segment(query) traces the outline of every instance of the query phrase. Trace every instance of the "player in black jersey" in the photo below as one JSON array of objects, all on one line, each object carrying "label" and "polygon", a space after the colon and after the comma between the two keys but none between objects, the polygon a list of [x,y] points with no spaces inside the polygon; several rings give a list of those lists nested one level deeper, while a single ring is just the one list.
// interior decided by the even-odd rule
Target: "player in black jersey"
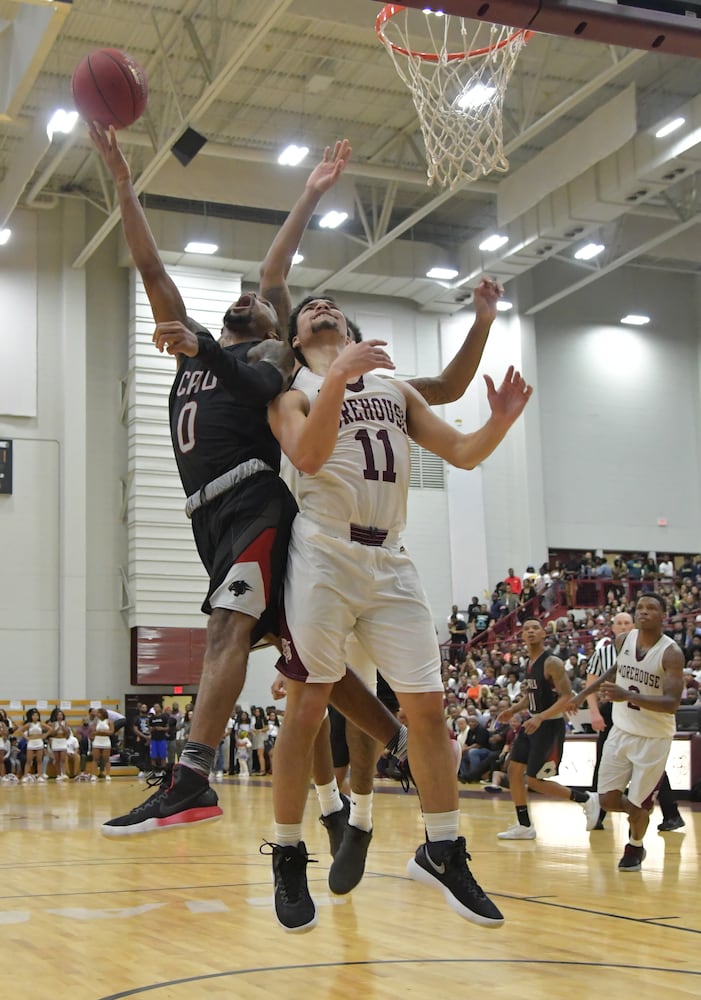
[{"label": "player in black jersey", "polygon": [[[222,812],[208,778],[219,739],[244,682],[250,645],[269,631],[277,633],[277,595],[283,578],[290,524],[297,506],[278,474],[281,453],[267,425],[266,404],[286,386],[294,361],[286,342],[279,342],[278,329],[286,327],[291,302],[285,279],[304,230],[322,194],[337,181],[351,153],[347,141],[338,142],[312,171],[303,193],[277,235],[261,267],[261,293],[244,293],[225,313],[219,342],[187,316],[182,297],[163,265],[114,132],[93,125],[90,136],[116,183],[126,239],[144,284],[156,323],[155,346],[177,357],[178,366],[169,402],[172,442],[200,556],[211,578],[203,610],[210,615],[202,676],[190,735],[170,784],[125,815],[106,822],[101,831],[111,837],[218,819]],[[340,689],[335,700],[351,717],[358,713],[377,736],[394,747],[401,729],[396,719],[351,676],[349,702]]]},{"label": "player in black jersey", "polygon": [[527,711],[531,714],[521,728],[512,748],[508,768],[511,797],[516,809],[517,824],[497,835],[501,840],[531,840],[536,838],[536,831],[530,820],[527,802],[528,789],[550,797],[573,801],[582,805],[585,813],[587,830],[593,829],[599,817],[599,800],[596,793],[580,791],[547,779],[557,775],[562,756],[566,729],[564,715],[573,698],[570,682],[561,659],[547,652],[544,647],[546,632],[538,619],[528,619],[522,626],[522,638],[528,649],[529,660],[521,686],[523,694],[520,700],[498,716],[497,722],[507,722],[517,713]]}]

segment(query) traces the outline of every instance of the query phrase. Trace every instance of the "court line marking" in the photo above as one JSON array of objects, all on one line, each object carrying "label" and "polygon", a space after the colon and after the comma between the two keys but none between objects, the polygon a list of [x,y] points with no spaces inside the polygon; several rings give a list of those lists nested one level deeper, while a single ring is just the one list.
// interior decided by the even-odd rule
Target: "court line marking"
[{"label": "court line marking", "polygon": [[701,970],[693,970],[652,966],[648,967],[631,964],[597,962],[524,959],[451,958],[427,959],[387,959],[321,963],[304,963],[296,965],[267,966],[213,973],[154,983],[107,995],[96,1000],[119,1000],[166,988],[193,983],[239,976],[297,971],[306,971],[310,969],[369,968],[378,966],[417,965],[429,966],[451,964],[459,965],[520,966],[544,966],[568,969],[577,968],[601,970],[641,972],[656,972],[684,976],[701,977]]}]

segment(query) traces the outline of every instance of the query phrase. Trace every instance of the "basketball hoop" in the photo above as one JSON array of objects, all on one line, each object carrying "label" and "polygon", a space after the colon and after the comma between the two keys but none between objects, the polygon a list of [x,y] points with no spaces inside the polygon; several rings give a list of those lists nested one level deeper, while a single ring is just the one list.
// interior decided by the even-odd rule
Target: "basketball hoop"
[{"label": "basketball hoop", "polygon": [[502,128],[503,102],[507,85],[520,51],[534,32],[443,14],[428,10],[420,11],[397,4],[385,4],[376,19],[376,33],[391,57],[399,75],[411,92],[426,147],[428,185],[438,182],[443,187],[452,187],[461,182],[474,180],[494,170],[507,171],[508,163],[503,151]]}]

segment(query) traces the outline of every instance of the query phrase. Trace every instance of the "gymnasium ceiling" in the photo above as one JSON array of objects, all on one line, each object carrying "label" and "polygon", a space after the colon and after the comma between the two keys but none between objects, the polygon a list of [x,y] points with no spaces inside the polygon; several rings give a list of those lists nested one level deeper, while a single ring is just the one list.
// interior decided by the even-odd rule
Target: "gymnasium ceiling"
[{"label": "gymnasium ceiling", "polygon": [[[86,52],[106,45],[127,50],[146,68],[151,94],[147,115],[119,135],[148,208],[189,211],[205,219],[232,219],[234,227],[257,222],[276,225],[326,144],[346,135],[353,145],[353,159],[336,195],[351,217],[340,230],[309,233],[302,245],[305,261],[293,269],[292,284],[309,289],[407,297],[428,310],[450,313],[462,307],[477,276],[485,271],[499,277],[524,311],[534,313],[626,263],[645,271],[700,273],[701,60],[537,34],[521,53],[506,96],[504,138],[511,168],[450,191],[426,186],[423,144],[412,100],[373,30],[380,5],[372,0],[83,0],[60,2],[0,0],[0,228],[11,225],[15,206],[49,210],[62,198],[85,199],[96,208],[94,233],[74,262],[81,267],[118,223],[111,185],[102,173],[83,126],[49,144],[43,128],[57,104],[70,109],[70,73]],[[170,149],[188,126],[208,140],[187,168],[177,162]],[[258,261],[242,257],[244,239],[222,249],[225,263],[255,282]],[[277,165],[277,153],[290,141],[311,147],[305,166],[292,170]],[[684,129],[663,141],[652,138],[653,129],[679,113],[688,119]],[[592,263],[574,262],[573,252],[590,239],[607,247]],[[509,235],[509,243],[494,255],[480,252],[477,245],[494,231]],[[423,276],[433,263],[457,268],[458,279],[442,284]]]}]

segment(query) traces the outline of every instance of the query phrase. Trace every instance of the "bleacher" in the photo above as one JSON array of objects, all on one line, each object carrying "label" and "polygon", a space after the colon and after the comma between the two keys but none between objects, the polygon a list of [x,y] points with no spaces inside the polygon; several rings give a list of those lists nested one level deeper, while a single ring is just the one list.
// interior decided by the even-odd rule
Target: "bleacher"
[{"label": "bleacher", "polygon": [[[89,714],[90,709],[102,707],[115,712],[123,713],[120,701],[116,699],[86,699],[45,701],[29,700],[0,700],[0,708],[4,709],[15,729],[25,724],[27,710],[35,708],[39,711],[42,722],[47,723],[54,708],[63,710],[68,726],[73,730],[80,726]],[[113,760],[112,769],[112,776],[134,776],[139,772],[137,767],[115,765]],[[48,777],[55,777],[55,770],[53,764],[49,764],[47,771]],[[94,765],[88,760],[87,773],[94,773]]]},{"label": "bleacher", "polygon": [[114,699],[94,700],[71,700],[39,701],[35,700],[0,700],[0,708],[4,709],[12,723],[16,727],[23,725],[26,719],[27,710],[35,708],[39,711],[42,722],[48,723],[50,715],[54,708],[58,708],[63,711],[68,724],[72,729],[81,725],[84,718],[88,716],[90,708],[103,707],[114,712],[123,712],[119,700]]}]

